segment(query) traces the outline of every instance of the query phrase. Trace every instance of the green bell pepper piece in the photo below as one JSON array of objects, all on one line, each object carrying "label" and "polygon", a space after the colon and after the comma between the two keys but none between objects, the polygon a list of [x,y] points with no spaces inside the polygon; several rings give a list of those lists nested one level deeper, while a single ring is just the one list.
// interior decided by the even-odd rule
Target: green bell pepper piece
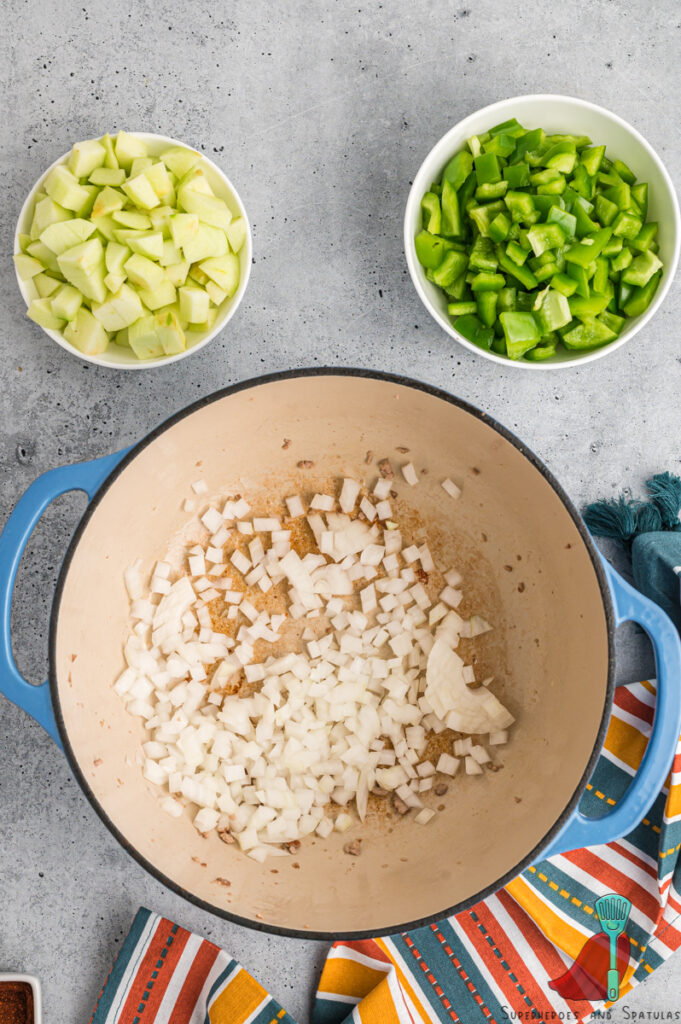
[{"label": "green bell pepper piece", "polygon": [[513,277],[517,280],[527,289],[531,289],[536,287],[538,283],[536,276],[529,268],[515,264],[505,253],[496,252],[500,268],[507,274]]},{"label": "green bell pepper piece", "polygon": [[540,128],[529,131],[517,140],[515,155],[516,162],[522,161],[526,154],[537,149],[543,149],[546,137],[543,129]]},{"label": "green bell pepper piece", "polygon": [[477,309],[477,313],[482,323],[491,328],[495,322],[497,314],[497,306],[499,291],[479,291],[476,296]]},{"label": "green bell pepper piece", "polygon": [[[492,341],[491,348],[492,351],[500,355],[506,355],[506,343],[502,332],[501,336],[495,336]],[[497,326],[500,326],[497,321]]]},{"label": "green bell pepper piece", "polygon": [[532,196],[535,207],[540,213],[542,218],[547,219],[549,213],[552,208],[565,209],[565,203],[562,195],[557,195],[537,193]]},{"label": "green bell pepper piece", "polygon": [[605,294],[608,282],[610,270],[610,265],[607,259],[603,257],[596,258],[596,269],[593,276],[592,285],[593,291],[600,294]]},{"label": "green bell pepper piece", "polygon": [[629,185],[625,182],[621,182],[603,190],[604,197],[614,203],[620,211],[628,209],[631,201],[631,190]]},{"label": "green bell pepper piece", "polygon": [[629,248],[623,247],[619,253],[611,260],[611,267],[613,272],[618,273],[626,269],[631,263],[633,259],[633,254]]},{"label": "green bell pepper piece", "polygon": [[494,339],[494,332],[492,328],[484,325],[473,312],[463,316],[459,316],[456,320],[454,325],[457,331],[466,339],[479,347],[489,349]]},{"label": "green bell pepper piece", "polygon": [[506,133],[499,133],[493,137],[483,145],[483,153],[492,153],[500,157],[507,159],[513,154],[516,146],[516,142],[514,137]]},{"label": "green bell pepper piece", "polygon": [[467,140],[467,144],[472,155],[474,159],[481,155],[482,151],[482,144],[481,140],[478,136],[474,135]]},{"label": "green bell pepper piece", "polygon": [[497,213],[489,208],[493,205],[489,204],[486,206],[475,206],[468,211],[468,215],[475,224],[480,234],[485,237],[489,237],[489,229],[492,221]]},{"label": "green bell pepper piece", "polygon": [[652,221],[645,224],[636,237],[630,240],[631,248],[638,251],[645,251],[649,249],[657,234],[658,228],[658,223]]},{"label": "green bell pepper piece", "polygon": [[512,225],[510,220],[505,213],[498,213],[489,226],[489,238],[496,242],[500,242],[507,239]]},{"label": "green bell pepper piece", "polygon": [[[466,274],[465,272],[453,281],[451,285],[445,287],[444,290],[448,297],[456,301],[462,301],[466,295],[467,289]],[[432,270],[430,273],[434,273]]]},{"label": "green bell pepper piece", "polygon": [[613,233],[624,238],[632,240],[637,237],[643,226],[641,219],[627,211],[621,211],[618,215],[613,224]]},{"label": "green bell pepper piece", "polygon": [[601,166],[602,161],[605,154],[606,147],[603,145],[583,150],[580,155],[580,161],[584,166],[588,175],[592,177],[597,174]]},{"label": "green bell pepper piece", "polygon": [[559,291],[549,288],[536,314],[542,334],[546,334],[568,324],[572,318],[569,303],[567,297]]},{"label": "green bell pepper piece", "polygon": [[635,175],[625,163],[619,159],[615,159],[613,163],[613,168],[622,180],[630,185],[634,185],[636,179]]},{"label": "green bell pepper piece", "polygon": [[478,186],[489,183],[492,184],[502,180],[501,170],[498,157],[493,153],[484,153],[474,157],[474,165]]},{"label": "green bell pepper piece", "polygon": [[569,307],[572,316],[583,320],[592,318],[603,312],[606,308],[610,299],[610,295],[592,293],[588,299],[581,296],[575,295],[568,299]]},{"label": "green bell pepper piece", "polygon": [[538,257],[548,250],[556,249],[563,245],[566,239],[565,233],[560,225],[552,222],[553,223],[535,224],[528,232],[528,240],[532,246],[534,252]]},{"label": "green bell pepper piece", "polygon": [[662,262],[655,253],[647,250],[634,258],[630,265],[625,269],[622,275],[622,281],[630,285],[637,287],[644,287],[648,282],[662,267]]},{"label": "green bell pepper piece", "polygon": [[475,240],[469,255],[469,267],[473,270],[495,272],[498,266],[498,261],[495,248],[492,239],[479,234]]},{"label": "green bell pepper piece", "polygon": [[648,202],[648,183],[643,182],[633,185],[632,184],[631,192],[640,209],[642,218],[645,219],[647,214]]},{"label": "green bell pepper piece", "polygon": [[551,280],[555,274],[559,272],[559,265],[554,261],[552,261],[543,265],[538,269],[534,271],[536,277],[539,284],[540,283]]},{"label": "green bell pepper piece", "polygon": [[576,232],[577,220],[575,215],[564,210],[556,206],[552,206],[548,213],[547,224],[555,223],[560,226],[566,239],[572,237],[576,237]]},{"label": "green bell pepper piece", "polygon": [[470,175],[473,169],[473,158],[470,152],[463,150],[453,156],[446,165],[442,175],[443,181],[449,181],[452,186],[458,191]]},{"label": "green bell pepper piece", "polygon": [[575,215],[576,221],[576,237],[582,238],[598,230],[599,224],[591,219],[581,203],[577,202],[573,205],[571,212]]},{"label": "green bell pepper piece", "polygon": [[557,290],[567,297],[573,294],[577,288],[577,281],[563,273],[557,273],[552,277],[551,282],[552,288]]},{"label": "green bell pepper piece", "polygon": [[576,293],[587,299],[590,294],[589,279],[585,268],[579,265],[568,263],[566,266],[566,274],[576,281]]},{"label": "green bell pepper piece", "polygon": [[476,200],[483,202],[502,198],[508,188],[508,182],[504,181],[484,184],[476,188],[475,195]]},{"label": "green bell pepper piece", "polygon": [[415,248],[417,257],[423,266],[432,269],[437,269],[440,265],[444,257],[445,249],[445,240],[422,229],[415,237]]},{"label": "green bell pepper piece", "polygon": [[516,297],[515,310],[524,312],[533,311],[536,292],[518,291]]},{"label": "green bell pepper piece", "polygon": [[625,318],[622,317],[608,311],[604,311],[597,318],[600,322],[604,324],[617,335],[619,334],[625,322]]},{"label": "green bell pepper piece", "polygon": [[467,210],[469,202],[474,202],[473,198],[475,190],[477,186],[477,180],[474,172],[471,172],[465,181],[458,191],[460,210]]},{"label": "green bell pepper piece", "polygon": [[565,254],[565,258],[568,263],[575,264],[584,268],[588,267],[600,254],[602,249],[612,235],[613,230],[609,228],[604,228],[588,236],[588,240],[577,244],[569,248]]},{"label": "green bell pepper piece", "polygon": [[562,336],[563,343],[570,350],[586,350],[599,347],[613,340],[616,336],[614,331],[601,321],[594,318],[588,318]]},{"label": "green bell pepper piece", "polygon": [[503,200],[511,215],[513,223],[522,223],[528,225],[535,223],[539,217],[539,213],[536,208],[531,195],[527,193],[512,191],[508,191]]},{"label": "green bell pepper piece", "polygon": [[443,189],[441,199],[441,210],[442,214],[441,233],[446,236],[459,236],[461,233],[461,221],[458,194],[451,182],[446,179],[443,183]]},{"label": "green bell pepper piece", "polygon": [[566,140],[558,142],[551,146],[543,156],[542,161],[543,166],[547,168],[553,169],[564,174],[571,174],[577,160],[576,147],[573,141]]},{"label": "green bell pepper piece", "polygon": [[519,266],[524,264],[529,254],[529,251],[520,246],[516,241],[510,241],[506,248],[506,253],[513,262]]},{"label": "green bell pepper piece", "polygon": [[541,343],[525,353],[524,356],[525,359],[533,362],[545,361],[555,355],[557,349],[558,337],[556,336],[548,339],[543,339]]},{"label": "green bell pepper piece", "polygon": [[447,308],[448,314],[452,317],[456,317],[471,314],[475,314],[477,311],[477,305],[475,301],[472,300],[468,301],[460,301],[448,304]]},{"label": "green bell pepper piece", "polygon": [[611,225],[618,215],[619,211],[618,206],[606,198],[603,194],[598,194],[595,201],[595,208],[596,214],[601,223],[605,226]]},{"label": "green bell pepper piece", "polygon": [[503,168],[503,179],[508,182],[509,188],[514,189],[530,186],[530,174],[528,164],[522,163],[512,164]]},{"label": "green bell pepper piece", "polygon": [[515,139],[526,134],[525,128],[518,122],[516,118],[511,118],[489,129],[489,134],[493,137],[497,135],[504,134],[509,135]]},{"label": "green bell pepper piece", "polygon": [[595,190],[594,179],[590,177],[584,165],[580,163],[575,169],[570,182],[572,189],[580,196],[588,200],[592,199]]},{"label": "green bell pepper piece", "polygon": [[623,240],[621,237],[613,235],[603,248],[601,253],[604,257],[609,258],[621,252],[623,245]]},{"label": "green bell pepper piece", "polygon": [[432,270],[432,278],[434,283],[443,288],[449,286],[464,273],[467,267],[468,260],[465,254],[454,250],[449,250],[445,255],[439,267]]},{"label": "green bell pepper piece", "polygon": [[512,287],[505,287],[497,293],[489,293],[498,295],[497,304],[497,309],[499,313],[505,311],[512,311],[515,309],[517,290]]},{"label": "green bell pepper piece", "polygon": [[500,274],[492,274],[485,272],[479,272],[473,279],[471,283],[471,288],[473,292],[486,291],[498,291],[504,287],[506,282],[504,276]]},{"label": "green bell pepper piece", "polygon": [[541,339],[541,334],[534,315],[530,312],[502,312],[499,317],[505,336],[507,354],[512,359],[519,359],[529,350],[537,345]]},{"label": "green bell pepper piece", "polygon": [[620,280],[617,292],[617,308],[623,311],[625,306],[633,295],[634,287]]},{"label": "green bell pepper piece", "polygon": [[441,226],[441,214],[440,201],[437,195],[432,192],[426,192],[421,201],[421,206],[424,230],[431,234],[439,235]]}]

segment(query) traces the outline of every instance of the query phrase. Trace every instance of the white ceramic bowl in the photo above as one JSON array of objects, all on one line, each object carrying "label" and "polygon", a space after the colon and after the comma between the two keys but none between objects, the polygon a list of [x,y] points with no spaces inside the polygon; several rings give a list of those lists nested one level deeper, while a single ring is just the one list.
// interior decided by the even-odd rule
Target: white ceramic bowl
[{"label": "white ceramic bowl", "polygon": [[[170,364],[196,352],[217,336],[234,314],[242,299],[248,283],[252,261],[252,238],[250,226],[244,206],[234,186],[221,169],[203,154],[200,163],[214,192],[227,203],[234,217],[240,216],[244,218],[247,229],[246,239],[239,253],[240,263],[240,282],[235,294],[220,306],[215,323],[210,331],[189,333],[187,350],[175,355],[146,360],[138,360],[131,351],[112,345],[100,356],[88,356],[78,351],[57,331],[40,328],[55,342],[72,354],[86,361],[102,366],[125,370],[142,370]],[[14,241],[14,253],[20,253],[19,235],[29,232],[36,195],[50,172],[57,165],[66,163],[70,154],[70,150],[45,170],[30,192],[20,211]],[[131,132],[131,134],[145,142],[151,155],[156,156],[171,146],[181,146],[192,149],[186,143],[161,135],[142,132]],[[27,306],[38,294],[31,280],[23,281],[17,276],[19,288]]]},{"label": "white ceramic bowl", "polygon": [[[615,114],[589,102],[568,96],[539,94],[506,99],[476,111],[449,130],[433,148],[423,162],[415,178],[408,197],[404,222],[404,240],[407,263],[413,283],[423,303],[439,325],[462,345],[495,362],[534,371],[563,368],[593,361],[622,347],[652,318],[667,294],[677,267],[681,237],[679,205],[670,177],[658,155],[649,144],[636,130]],[[628,164],[638,179],[649,184],[648,219],[659,222],[659,256],[664,265],[663,275],[652,303],[642,315],[627,322],[620,336],[610,344],[584,353],[561,351],[545,362],[532,362],[524,359],[512,360],[474,345],[457,332],[447,313],[447,301],[443,292],[427,279],[415,253],[414,238],[421,227],[420,200],[432,183],[438,179],[448,159],[465,146],[466,139],[514,116],[528,129],[541,127],[552,133],[587,134],[595,145],[605,144],[609,158],[618,157]]]},{"label": "white ceramic bowl", "polygon": [[11,973],[0,973],[0,984],[4,982],[22,982],[28,984],[32,990],[33,1000],[33,1024],[42,1024],[41,990],[39,982],[37,978],[31,975]]}]

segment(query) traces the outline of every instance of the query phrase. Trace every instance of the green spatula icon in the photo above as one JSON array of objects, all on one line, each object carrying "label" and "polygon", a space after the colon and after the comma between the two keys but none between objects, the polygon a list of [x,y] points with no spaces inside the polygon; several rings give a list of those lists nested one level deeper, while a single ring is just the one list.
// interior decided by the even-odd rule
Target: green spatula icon
[{"label": "green spatula icon", "polygon": [[607,894],[597,900],[595,904],[602,930],[609,937],[610,947],[610,966],[607,977],[608,1001],[616,1001],[619,997],[619,973],[617,967],[617,939],[624,932],[629,916],[632,904],[628,899],[614,894]]}]

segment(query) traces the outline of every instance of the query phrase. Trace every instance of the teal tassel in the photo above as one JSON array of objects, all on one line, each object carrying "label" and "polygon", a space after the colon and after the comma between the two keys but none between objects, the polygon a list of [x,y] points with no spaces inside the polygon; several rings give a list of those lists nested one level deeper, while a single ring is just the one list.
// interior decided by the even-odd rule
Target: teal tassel
[{"label": "teal tassel", "polygon": [[655,475],[646,482],[646,487],[650,495],[651,501],[659,511],[663,529],[678,531],[681,527],[679,516],[681,509],[681,480],[678,476],[665,472]]},{"label": "teal tassel", "polygon": [[655,504],[649,503],[641,503],[636,510],[636,535],[662,531],[664,528],[661,514],[659,509]]},{"label": "teal tassel", "polygon": [[630,500],[621,495],[616,499],[611,499],[594,502],[586,506],[583,513],[584,519],[589,530],[596,535],[622,541],[630,541],[638,531],[638,523],[640,503]]}]

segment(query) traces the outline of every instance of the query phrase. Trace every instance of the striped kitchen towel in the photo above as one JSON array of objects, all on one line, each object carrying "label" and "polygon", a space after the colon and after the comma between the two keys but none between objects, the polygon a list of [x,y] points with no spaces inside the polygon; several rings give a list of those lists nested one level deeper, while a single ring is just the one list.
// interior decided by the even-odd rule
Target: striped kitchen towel
[{"label": "striped kitchen towel", "polygon": [[[584,1020],[605,1008],[608,949],[594,908],[598,897],[612,891],[631,900],[632,907],[626,930],[617,947],[621,997],[642,981],[681,944],[681,743],[667,784],[647,816],[626,838],[613,843],[560,855],[533,866],[498,893],[455,917],[403,934],[369,940],[336,943],[329,952],[314,1004],[313,1024],[422,1024],[428,1022],[495,1024],[510,1020],[531,1021]],[[293,1024],[292,1018],[236,961],[214,944],[143,908],[138,914],[100,997],[90,1024]],[[594,817],[617,802],[640,763],[651,728],[655,699],[654,683],[644,682],[618,688],[604,750],[580,807]]]}]

